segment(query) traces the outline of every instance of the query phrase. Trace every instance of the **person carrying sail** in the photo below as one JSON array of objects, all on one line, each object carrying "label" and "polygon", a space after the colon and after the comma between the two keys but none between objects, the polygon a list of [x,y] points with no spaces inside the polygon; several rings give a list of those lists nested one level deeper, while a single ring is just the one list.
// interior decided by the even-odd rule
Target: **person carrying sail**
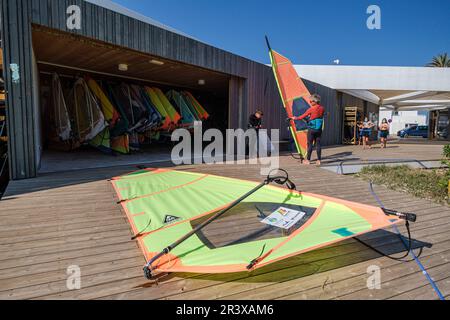
[{"label": "person carrying sail", "polygon": [[322,156],[321,139],[323,131],[323,128],[325,111],[324,107],[320,105],[321,101],[321,97],[317,94],[313,94],[310,99],[311,108],[306,111],[306,113],[299,117],[292,117],[291,119],[295,121],[302,120],[307,120],[309,129],[308,136],[308,151],[307,160],[304,161],[304,164],[309,165],[311,160],[312,153],[315,143],[318,159],[316,164],[321,165]]}]

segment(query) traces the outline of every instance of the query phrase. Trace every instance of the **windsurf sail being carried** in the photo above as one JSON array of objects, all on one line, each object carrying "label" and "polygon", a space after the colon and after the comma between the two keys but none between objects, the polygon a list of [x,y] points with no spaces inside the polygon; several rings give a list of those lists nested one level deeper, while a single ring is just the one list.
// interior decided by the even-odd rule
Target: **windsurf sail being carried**
[{"label": "windsurf sail being carried", "polygon": [[[284,107],[289,118],[294,117],[298,117],[304,114],[311,106],[309,99],[311,95],[302,80],[298,75],[290,60],[272,49],[266,36],[267,44],[269,49],[272,66]],[[299,155],[303,158],[307,158],[308,141],[308,126],[306,122],[302,120],[296,121],[290,120],[290,129]]]},{"label": "windsurf sail being carried", "polygon": [[397,224],[401,221],[400,216],[388,215],[380,208],[346,201],[329,197],[280,188],[269,184],[274,182],[295,188],[287,177],[269,177],[261,184],[253,182],[197,173],[159,169],[146,169],[111,180],[147,260],[146,275],[157,272],[228,273],[254,270],[275,262],[363,234]]}]

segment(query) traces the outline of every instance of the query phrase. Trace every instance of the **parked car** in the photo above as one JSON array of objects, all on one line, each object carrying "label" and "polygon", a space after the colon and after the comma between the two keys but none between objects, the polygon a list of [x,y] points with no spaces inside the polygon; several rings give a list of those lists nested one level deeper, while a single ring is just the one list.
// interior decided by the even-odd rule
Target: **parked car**
[{"label": "parked car", "polygon": [[439,138],[443,139],[447,139],[448,137],[448,129],[444,128],[446,129],[440,130],[438,131],[437,134]]},{"label": "parked car", "polygon": [[397,135],[398,136],[402,138],[415,137],[419,137],[428,138],[428,126],[414,126],[407,128],[398,132]]}]

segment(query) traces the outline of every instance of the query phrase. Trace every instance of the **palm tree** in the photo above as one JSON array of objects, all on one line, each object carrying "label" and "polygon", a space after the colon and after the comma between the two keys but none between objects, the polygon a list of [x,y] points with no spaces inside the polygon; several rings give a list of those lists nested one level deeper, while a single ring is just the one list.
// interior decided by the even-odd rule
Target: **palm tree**
[{"label": "palm tree", "polygon": [[443,53],[445,54],[441,54],[433,58],[432,62],[427,65],[427,67],[432,67],[445,68],[450,67],[450,58],[447,53]]}]

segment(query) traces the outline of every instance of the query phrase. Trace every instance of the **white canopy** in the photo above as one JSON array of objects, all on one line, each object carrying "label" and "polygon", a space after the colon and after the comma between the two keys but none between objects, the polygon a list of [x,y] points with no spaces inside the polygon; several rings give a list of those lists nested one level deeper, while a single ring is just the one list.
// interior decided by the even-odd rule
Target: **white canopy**
[{"label": "white canopy", "polygon": [[296,65],[295,67],[300,77],[355,96],[387,108],[398,110],[432,110],[450,107],[450,68],[408,67],[387,67],[365,66],[330,66]]}]

